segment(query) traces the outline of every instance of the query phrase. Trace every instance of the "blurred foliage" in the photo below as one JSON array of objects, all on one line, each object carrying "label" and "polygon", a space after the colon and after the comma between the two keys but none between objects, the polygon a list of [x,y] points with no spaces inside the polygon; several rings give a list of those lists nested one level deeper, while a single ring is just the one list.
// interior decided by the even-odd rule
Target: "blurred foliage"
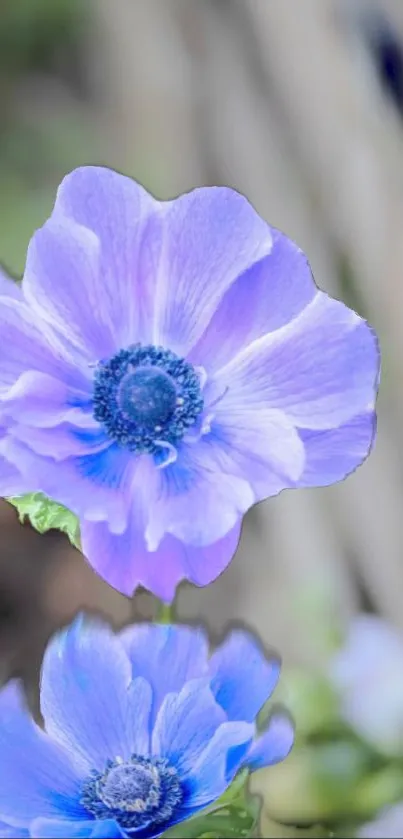
[{"label": "blurred foliage", "polygon": [[54,56],[56,48],[63,46],[71,49],[77,38],[78,30],[84,24],[86,4],[79,0],[1,0],[0,13],[0,73],[4,73],[10,79],[11,75],[33,70],[46,69]]}]

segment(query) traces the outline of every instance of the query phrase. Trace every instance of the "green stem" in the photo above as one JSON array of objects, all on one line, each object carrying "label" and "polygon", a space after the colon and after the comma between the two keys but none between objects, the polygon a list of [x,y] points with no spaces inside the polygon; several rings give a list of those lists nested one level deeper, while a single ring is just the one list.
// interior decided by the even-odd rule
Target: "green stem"
[{"label": "green stem", "polygon": [[158,611],[157,618],[157,622],[164,624],[169,624],[174,622],[174,605],[172,602],[171,604],[161,603]]}]

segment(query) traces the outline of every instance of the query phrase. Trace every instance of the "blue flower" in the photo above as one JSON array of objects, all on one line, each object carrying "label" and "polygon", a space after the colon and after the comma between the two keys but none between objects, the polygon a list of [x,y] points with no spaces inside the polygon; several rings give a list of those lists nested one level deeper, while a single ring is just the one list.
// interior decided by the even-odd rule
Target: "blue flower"
[{"label": "blue flower", "polygon": [[[0,417],[0,495],[16,495],[25,493],[29,491],[29,486],[26,478],[24,478],[14,464],[6,457],[7,441],[6,443],[8,423]],[[22,300],[22,292],[20,286],[10,278],[0,265],[0,298],[3,297],[10,299]],[[1,825],[0,827],[0,836],[1,834]]]},{"label": "blue flower", "polygon": [[293,728],[285,713],[274,713],[265,732],[256,736],[255,718],[277,683],[280,667],[277,659],[266,659],[254,638],[243,631],[233,631],[209,659],[208,642],[203,631],[183,626],[144,625],[131,627],[115,636],[103,623],[77,619],[68,630],[56,636],[47,648],[43,664],[40,694],[44,731],[35,724],[23,703],[19,682],[12,681],[0,693],[0,819],[7,836],[58,837],[157,837],[171,825],[187,819],[219,798],[243,766],[252,770],[283,760],[292,748]]},{"label": "blue flower", "polygon": [[30,490],[41,491],[72,510],[80,519],[83,551],[100,575],[116,588],[130,595],[139,583],[169,602],[181,578],[205,586],[222,572],[237,549],[242,518],[251,505],[288,488],[327,485],[344,478],[364,460],[371,448],[375,426],[374,404],[379,375],[379,355],[375,334],[357,314],[317,289],[304,254],[293,242],[262,220],[244,197],[228,188],[199,188],[172,201],[158,202],[130,179],[103,168],[83,167],[68,175],[60,186],[52,215],[30,242],[20,301],[0,297],[0,407],[8,420],[5,455],[25,478]]}]

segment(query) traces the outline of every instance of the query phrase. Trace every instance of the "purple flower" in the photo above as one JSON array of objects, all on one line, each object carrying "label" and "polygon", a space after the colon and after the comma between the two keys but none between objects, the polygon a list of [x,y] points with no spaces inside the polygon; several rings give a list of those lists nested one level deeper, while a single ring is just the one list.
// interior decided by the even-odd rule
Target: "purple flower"
[{"label": "purple flower", "polygon": [[243,766],[254,770],[283,760],[292,748],[294,732],[288,717],[279,711],[273,714],[266,730],[256,737],[255,717],[276,686],[281,668],[277,659],[266,660],[255,638],[242,631],[233,631],[209,659],[207,638],[202,631],[183,626],[144,625],[131,627],[116,636],[104,624],[77,619],[67,631],[55,637],[47,649],[42,670],[40,698],[45,732],[34,723],[23,703],[19,683],[11,682],[0,693],[0,837],[115,837],[138,836],[144,839],[161,835],[171,825],[184,820],[218,800]]},{"label": "purple flower", "polygon": [[403,755],[403,639],[399,633],[381,619],[373,615],[362,614],[353,620],[343,647],[330,663],[330,677],[340,696],[342,715],[355,730],[378,750],[386,755],[397,756]]},{"label": "purple flower", "polygon": [[252,505],[287,488],[327,485],[344,478],[366,458],[373,440],[375,424],[374,404],[379,374],[377,338],[365,322],[343,304],[318,291],[305,256],[293,242],[262,220],[243,196],[228,188],[199,188],[172,201],[158,202],[132,180],[107,169],[88,167],[76,170],[61,183],[53,214],[30,242],[23,284],[24,301],[1,300],[0,395],[8,421],[7,454],[30,484],[72,510],[80,518],[83,550],[94,568],[112,585],[128,594],[140,583],[168,602],[183,577],[204,586],[222,572],[236,550],[243,515]]},{"label": "purple flower", "polygon": [[358,830],[356,836],[360,839],[403,839],[403,803],[400,803],[383,809],[374,821],[366,824]]},{"label": "purple flower", "polygon": [[[5,455],[7,430],[7,424],[0,416],[0,495],[17,495],[28,491],[27,482],[20,474],[15,465],[6,459]],[[0,302],[3,297],[22,300],[22,293],[19,285],[10,278],[0,265]]]}]

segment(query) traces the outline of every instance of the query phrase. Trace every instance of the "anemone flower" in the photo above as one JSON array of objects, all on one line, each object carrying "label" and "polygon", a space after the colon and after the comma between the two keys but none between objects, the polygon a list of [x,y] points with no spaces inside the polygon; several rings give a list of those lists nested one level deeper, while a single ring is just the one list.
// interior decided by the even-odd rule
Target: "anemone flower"
[{"label": "anemone flower", "polygon": [[330,678],[339,695],[342,716],[360,735],[378,751],[390,757],[403,757],[403,637],[401,633],[378,616],[363,613],[354,618],[349,626],[344,645],[331,660],[329,670]]},{"label": "anemone flower", "polygon": [[[3,423],[0,415],[0,495],[17,495],[28,491],[27,482],[20,474],[17,468],[8,460],[2,455],[3,447],[3,441],[7,434],[7,423]],[[22,293],[19,285],[11,279],[0,265],[0,297],[5,297],[13,299],[22,299]]]},{"label": "anemone flower", "polygon": [[233,631],[209,658],[208,642],[203,631],[184,626],[143,625],[131,627],[116,636],[102,622],[87,622],[80,616],[67,631],[54,637],[46,652],[42,670],[40,697],[45,731],[38,727],[23,704],[19,682],[10,682],[0,693],[0,836],[15,837],[137,837],[144,839],[161,835],[173,824],[188,819],[218,799],[243,766],[253,770],[284,760],[292,747],[294,732],[288,717],[279,711],[273,714],[265,731],[256,735],[255,717],[277,684],[280,668],[278,660],[266,658],[255,639],[244,631]]},{"label": "anemone flower", "polygon": [[174,200],[159,202],[131,179],[104,168],[83,167],[63,179],[51,217],[30,241],[20,300],[0,297],[0,411],[7,417],[8,431],[2,451],[34,487],[72,510],[80,519],[83,551],[97,572],[116,588],[130,595],[139,583],[169,603],[179,581],[185,577],[201,587],[221,574],[237,548],[243,514],[254,504],[287,488],[327,485],[344,478],[367,457],[375,433],[374,405],[379,375],[379,354],[374,331],[352,310],[317,289],[304,254],[292,241],[262,220],[243,196],[226,187],[199,188]]}]

